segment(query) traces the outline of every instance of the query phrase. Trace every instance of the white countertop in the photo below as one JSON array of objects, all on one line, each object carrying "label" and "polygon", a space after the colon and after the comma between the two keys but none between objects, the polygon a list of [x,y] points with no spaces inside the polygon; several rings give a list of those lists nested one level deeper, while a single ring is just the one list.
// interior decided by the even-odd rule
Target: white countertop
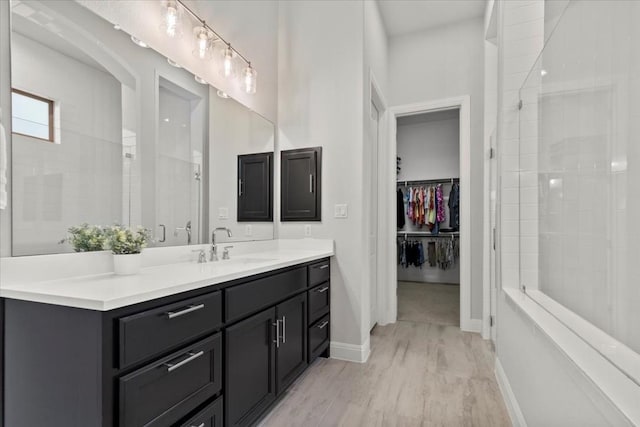
[{"label": "white countertop", "polygon": [[317,241],[321,244],[277,244],[272,248],[265,248],[258,252],[251,252],[233,256],[231,260],[224,260],[199,264],[192,261],[150,266],[142,269],[139,274],[128,276],[119,276],[112,273],[107,273],[61,278],[53,280],[20,280],[14,277],[4,277],[0,286],[0,297],[60,305],[78,308],[105,311],[201,288],[332,256],[334,254],[332,241]]}]

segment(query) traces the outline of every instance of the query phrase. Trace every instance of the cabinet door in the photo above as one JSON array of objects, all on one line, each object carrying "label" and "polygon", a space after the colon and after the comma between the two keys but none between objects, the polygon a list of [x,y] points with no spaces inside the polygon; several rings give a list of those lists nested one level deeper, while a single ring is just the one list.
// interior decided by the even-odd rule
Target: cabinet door
[{"label": "cabinet door", "polygon": [[226,356],[225,399],[225,426],[247,426],[252,424],[275,399],[276,395],[275,368],[275,308],[270,308],[226,329],[226,335],[225,352]]},{"label": "cabinet door", "polygon": [[238,155],[238,188],[237,219],[240,222],[271,222],[273,219],[273,204],[272,200],[273,176],[273,153]]},{"label": "cabinet door", "polygon": [[280,394],[290,385],[307,366],[307,330],[306,315],[307,301],[306,292],[279,304],[276,308],[276,318],[279,323],[279,342],[277,345],[276,357],[277,393]]},{"label": "cabinet door", "polygon": [[321,221],[321,156],[322,150],[320,146],[313,148],[282,151],[281,163],[281,221]]}]

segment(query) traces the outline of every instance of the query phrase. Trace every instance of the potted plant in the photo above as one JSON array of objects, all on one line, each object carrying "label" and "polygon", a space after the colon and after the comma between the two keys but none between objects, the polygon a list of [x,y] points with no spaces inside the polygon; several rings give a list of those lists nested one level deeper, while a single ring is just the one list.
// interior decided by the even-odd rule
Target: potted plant
[{"label": "potted plant", "polygon": [[100,226],[91,226],[86,223],[84,223],[78,226],[73,226],[69,228],[67,237],[58,243],[62,244],[67,242],[71,244],[75,252],[103,251],[107,238],[106,230]]},{"label": "potted plant", "polygon": [[114,256],[114,273],[121,275],[126,275],[137,274],[141,267],[141,252],[146,245],[150,237],[150,230],[139,226],[136,230],[120,225],[115,225],[108,230],[107,244]]}]

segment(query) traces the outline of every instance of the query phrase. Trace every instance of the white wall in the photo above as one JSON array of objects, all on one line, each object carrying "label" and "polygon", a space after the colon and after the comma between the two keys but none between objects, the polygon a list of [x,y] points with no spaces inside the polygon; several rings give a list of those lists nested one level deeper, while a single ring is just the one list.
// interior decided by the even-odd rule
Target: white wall
[{"label": "white wall", "polygon": [[[402,158],[401,171],[397,180],[418,180],[452,178],[459,178],[459,120],[457,111],[429,113],[419,116],[412,116],[399,119],[397,129],[397,155]],[[406,268],[398,266],[398,281],[413,281],[431,283],[443,283],[460,284],[460,266],[458,261],[451,269],[443,270],[438,267],[432,267],[426,262],[422,267],[410,266]],[[446,220],[440,224],[440,228],[448,228],[450,216],[448,204],[448,198],[451,188],[451,184],[444,184],[443,189]],[[398,231],[416,231],[427,232],[429,228],[413,224],[407,217],[405,204],[405,226]],[[425,255],[428,239],[418,238],[425,246]],[[402,188],[406,195],[407,187]]]},{"label": "white wall", "polygon": [[[237,172],[238,155],[270,152],[274,152],[274,126],[263,118],[232,99],[224,99],[217,96],[215,89],[211,88],[210,95],[210,143],[209,160],[210,168],[209,172],[210,206],[209,218],[210,230],[219,227],[226,227],[232,230],[233,235],[230,239],[223,232],[216,235],[218,241],[241,241],[274,239],[274,222],[237,222]],[[227,219],[219,218],[219,208],[227,209],[228,215]],[[246,232],[247,224],[251,226],[251,235]],[[277,175],[274,169],[274,184]]]},{"label": "white wall", "polygon": [[54,100],[59,118],[58,140],[52,143],[17,134],[13,134],[12,180],[13,190],[20,196],[13,199],[13,256],[55,253],[71,249],[57,243],[66,236],[68,227],[83,223],[109,225],[122,219],[122,124],[120,83],[110,74],[86,64],[14,32],[12,36],[12,87]]},{"label": "white wall", "polygon": [[[335,343],[343,344],[341,348],[352,348],[356,358],[366,358],[368,333],[368,293],[363,275],[365,253],[363,219],[363,86],[363,3],[358,1],[327,2],[319,1],[281,1],[279,15],[279,73],[278,86],[279,150],[318,146],[323,146],[322,203],[322,221],[310,224],[312,237],[335,239],[335,254],[331,265],[332,294],[332,354],[336,354]],[[304,238],[304,224],[278,222],[279,238]],[[333,219],[333,206],[338,203],[348,204],[348,219]]]},{"label": "white wall", "polygon": [[389,68],[390,90],[390,105],[400,105],[448,98],[469,94],[471,102],[471,154],[471,220],[471,318],[478,319],[482,318],[483,286],[483,171],[484,161],[483,138],[483,59],[483,44],[484,36],[482,17],[472,20],[411,34],[390,38]]},{"label": "white wall", "polygon": [[[514,305],[504,293],[500,292],[498,299],[498,324],[496,352],[517,403],[528,426],[618,426],[629,425],[627,421],[613,404],[539,328],[524,312]],[[518,92],[541,50],[544,39],[545,4],[543,0],[516,0],[499,3],[498,35],[499,47],[498,150],[501,180],[500,195],[501,202],[500,213],[501,287],[518,287],[523,274],[518,268],[520,253],[519,229],[522,221],[532,221],[519,215],[518,205],[520,198],[518,183],[518,168],[520,152],[518,142],[519,133]],[[530,230],[538,224],[534,214],[535,224],[524,223]]]},{"label": "white wall", "polygon": [[[10,36],[11,32],[10,23],[10,2],[0,2],[0,121],[4,127],[7,140],[6,152],[0,153],[0,157],[4,157],[7,161],[6,179],[10,179],[11,171],[11,162],[8,161],[11,157],[11,146],[8,139],[11,133],[11,93],[10,89],[11,85]],[[11,255],[11,210],[8,205],[7,208],[0,210],[0,257],[6,257]],[[11,200],[12,194],[9,182],[6,187],[8,195],[8,200]]]}]

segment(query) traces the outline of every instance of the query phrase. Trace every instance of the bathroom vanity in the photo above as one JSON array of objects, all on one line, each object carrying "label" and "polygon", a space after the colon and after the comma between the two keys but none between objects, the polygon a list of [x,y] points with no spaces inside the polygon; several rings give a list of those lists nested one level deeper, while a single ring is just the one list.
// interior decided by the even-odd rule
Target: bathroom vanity
[{"label": "bathroom vanity", "polygon": [[334,250],[299,251],[282,250],[261,254],[251,254],[215,263],[199,264],[192,262],[144,268],[139,276],[121,277],[105,274],[52,281],[2,286],[5,308],[5,379],[6,403],[5,426],[121,426],[244,426],[256,423],[316,357],[329,355],[330,325],[330,257]]}]

